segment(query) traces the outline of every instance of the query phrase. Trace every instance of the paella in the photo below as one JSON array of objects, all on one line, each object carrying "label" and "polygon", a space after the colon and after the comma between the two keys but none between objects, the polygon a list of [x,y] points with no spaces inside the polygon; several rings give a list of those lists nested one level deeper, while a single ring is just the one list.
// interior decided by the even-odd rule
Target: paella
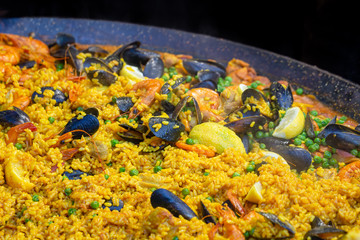
[{"label": "paella", "polygon": [[0,33],[0,239],[253,239],[360,239],[360,127],[356,121],[322,103],[308,90],[282,79],[270,79],[257,73],[249,63],[235,58],[224,65],[213,59],[200,59],[187,55],[153,51],[143,48],[138,41],[116,46],[78,44],[73,36],[61,32],[48,43],[29,37]]}]

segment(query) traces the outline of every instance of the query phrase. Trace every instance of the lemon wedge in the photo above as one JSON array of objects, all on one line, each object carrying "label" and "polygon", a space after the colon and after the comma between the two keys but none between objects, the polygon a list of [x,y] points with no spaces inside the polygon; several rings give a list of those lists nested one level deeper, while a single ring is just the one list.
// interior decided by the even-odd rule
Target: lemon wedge
[{"label": "lemon wedge", "polygon": [[35,185],[31,183],[29,179],[26,175],[26,171],[22,165],[20,161],[12,160],[10,160],[6,163],[5,168],[5,175],[6,183],[12,187],[16,188],[20,188],[26,191],[30,191]]},{"label": "lemon wedge", "polygon": [[284,117],[283,117],[278,126],[274,129],[273,136],[276,137],[282,138],[289,139],[293,138],[300,134],[303,130],[305,125],[305,118],[303,113],[300,109],[299,107],[292,107],[287,110]]},{"label": "lemon wedge", "polygon": [[239,150],[242,154],[245,153],[245,149],[241,139],[237,136],[235,132],[224,126],[218,123],[212,122],[206,122],[195,126],[193,128],[189,134],[189,137],[197,141],[201,144],[208,146],[212,146],[216,148],[216,152],[221,154],[225,149],[230,148],[234,148],[235,150]]},{"label": "lemon wedge", "polygon": [[239,84],[238,89],[239,94],[241,95],[247,88],[248,90],[248,86],[244,84]]},{"label": "lemon wedge", "polygon": [[256,182],[250,189],[250,190],[247,195],[245,199],[247,201],[251,202],[256,203],[258,204],[263,198],[261,193],[262,189],[262,187],[261,182]]},{"label": "lemon wedge", "polygon": [[134,84],[145,79],[142,72],[136,67],[135,66],[127,65],[125,64],[120,72],[120,76],[128,77],[127,78],[134,83],[131,84]]}]

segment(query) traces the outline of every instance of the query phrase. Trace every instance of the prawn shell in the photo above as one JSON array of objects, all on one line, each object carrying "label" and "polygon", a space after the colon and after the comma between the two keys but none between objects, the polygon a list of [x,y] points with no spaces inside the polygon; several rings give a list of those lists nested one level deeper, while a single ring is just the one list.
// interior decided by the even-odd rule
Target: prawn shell
[{"label": "prawn shell", "polygon": [[0,111],[0,125],[7,126],[14,126],[28,122],[30,122],[30,118],[25,112],[20,109],[16,107],[14,107],[14,110],[8,110]]},{"label": "prawn shell", "polygon": [[[166,141],[171,142],[175,142],[179,140],[181,136],[181,133],[185,131],[185,126],[180,122],[174,119],[169,118],[157,117],[153,117],[149,119],[149,128],[154,135]],[[159,129],[154,127],[155,124],[161,124],[161,126]],[[167,125],[163,124],[167,121]]]},{"label": "prawn shell", "polygon": [[152,193],[150,201],[153,208],[161,207],[166,209],[170,212],[171,212],[173,216],[177,217],[182,216],[186,219],[189,220],[197,216],[193,210],[183,201],[181,199],[171,192],[165,189],[161,188],[159,188]]},{"label": "prawn shell", "polygon": [[[80,139],[82,136],[87,137],[96,133],[99,128],[100,125],[98,119],[94,115],[90,114],[83,116],[83,118],[79,119],[76,117],[73,118],[66,124],[64,130],[59,134],[61,135],[66,134],[64,133],[72,132],[72,134],[72,138],[75,139]],[[81,131],[77,131],[75,130],[83,130]],[[72,131],[76,131],[75,132],[73,132]]]}]

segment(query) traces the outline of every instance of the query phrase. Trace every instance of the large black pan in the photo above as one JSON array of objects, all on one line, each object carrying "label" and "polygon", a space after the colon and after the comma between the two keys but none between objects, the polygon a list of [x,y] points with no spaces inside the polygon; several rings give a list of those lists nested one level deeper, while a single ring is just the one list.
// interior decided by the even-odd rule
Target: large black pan
[{"label": "large black pan", "polygon": [[37,18],[13,18],[13,19],[0,19],[0,32],[11,33],[23,35],[27,35],[31,32],[35,33],[37,38],[44,39],[54,38],[58,32],[64,32],[69,33],[75,36],[77,42],[87,44],[105,44],[118,45],[128,43],[135,40],[141,41],[144,48],[175,53],[189,54],[201,58],[210,58],[225,63],[233,58],[239,58],[249,63],[259,74],[267,76],[272,80],[287,80],[293,84],[301,86],[314,94],[322,101],[330,105],[337,110],[360,121],[359,107],[360,105],[360,86],[333,74],[298,61],[264,50],[226,40],[203,35],[190,33],[176,30],[117,22],[81,19]]}]

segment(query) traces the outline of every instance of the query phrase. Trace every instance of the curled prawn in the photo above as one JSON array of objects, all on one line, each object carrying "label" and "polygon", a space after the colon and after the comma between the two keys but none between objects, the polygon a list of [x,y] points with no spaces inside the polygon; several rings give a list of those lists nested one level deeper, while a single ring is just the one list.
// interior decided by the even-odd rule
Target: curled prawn
[{"label": "curled prawn", "polygon": [[351,182],[352,178],[360,178],[360,160],[358,160],[348,164],[342,168],[340,170],[338,174],[338,175],[340,178],[341,179],[348,182]]},{"label": "curled prawn", "polygon": [[4,45],[0,45],[0,61],[3,62],[10,63],[14,65],[18,64],[20,61],[21,53],[19,49],[15,47]]},{"label": "curled prawn", "polygon": [[148,80],[144,80],[139,82],[134,85],[132,91],[137,91],[137,92],[140,96],[136,103],[134,105],[130,110],[129,117],[129,119],[132,119],[139,115],[142,112],[151,106],[155,100],[155,97],[156,93],[159,93],[164,82],[158,79],[150,79]]},{"label": "curled prawn", "polygon": [[224,120],[224,118],[217,113],[220,103],[220,98],[217,92],[207,88],[195,88],[190,90],[189,90],[186,95],[188,96],[192,96],[198,102],[199,108],[203,116],[203,120],[205,121],[209,121],[210,120],[218,122],[222,120]]},{"label": "curled prawn", "polygon": [[224,206],[218,205],[215,207],[217,211],[223,219],[223,223],[222,224],[218,223],[214,226],[212,228],[209,232],[208,235],[209,239],[211,240],[215,239],[215,236],[217,232],[221,225],[223,225],[224,229],[224,236],[229,239],[232,240],[245,240],[245,238],[241,230],[233,223],[231,219],[236,218],[235,213],[226,205]]}]

